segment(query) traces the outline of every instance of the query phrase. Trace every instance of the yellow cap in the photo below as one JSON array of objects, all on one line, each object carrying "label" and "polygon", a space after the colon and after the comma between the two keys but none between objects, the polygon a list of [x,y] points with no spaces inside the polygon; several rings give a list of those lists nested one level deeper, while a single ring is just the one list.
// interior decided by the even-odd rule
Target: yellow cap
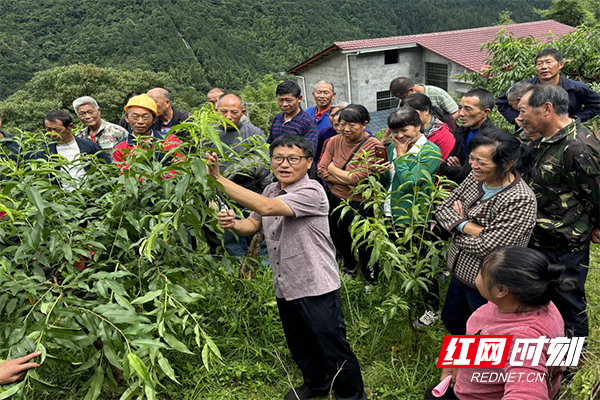
[{"label": "yellow cap", "polygon": [[126,105],[125,105],[124,109],[127,113],[128,108],[134,106],[141,107],[145,108],[149,110],[157,117],[157,106],[155,101],[151,97],[146,94],[141,94],[136,96],[131,97]]}]

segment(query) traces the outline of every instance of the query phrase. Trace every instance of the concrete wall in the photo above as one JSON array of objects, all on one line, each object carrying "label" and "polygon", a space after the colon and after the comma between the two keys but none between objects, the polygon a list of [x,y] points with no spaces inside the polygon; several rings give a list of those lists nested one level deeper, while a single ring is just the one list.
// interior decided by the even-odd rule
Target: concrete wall
[{"label": "concrete wall", "polygon": [[338,52],[334,52],[299,71],[298,75],[303,76],[306,81],[306,94],[304,90],[302,79],[298,79],[298,83],[302,89],[302,95],[307,99],[308,107],[314,106],[315,102],[312,93],[316,83],[323,80],[333,83],[337,96],[334,102],[343,101],[347,101],[348,93],[347,89],[346,66],[345,56]]},{"label": "concrete wall", "polygon": [[424,74],[426,62],[442,64],[448,64],[448,91],[457,94],[464,93],[470,89],[471,85],[459,81],[456,77],[457,74],[465,73],[465,68],[449,60],[425,49],[423,51],[423,63],[422,67],[423,75],[420,82],[424,82],[425,78]]},{"label": "concrete wall", "polygon": [[389,84],[395,77],[406,76],[417,82],[425,82],[425,62],[448,64],[449,70],[448,86],[449,90],[458,94],[469,90],[470,85],[458,81],[454,76],[465,71],[463,67],[420,47],[399,49],[399,63],[384,65],[384,51],[370,53],[345,55],[337,50],[301,70],[297,75],[304,76],[306,87],[305,93],[302,79],[298,80],[309,107],[315,105],[312,93],[315,84],[322,80],[328,81],[334,84],[337,95],[335,102],[350,101],[348,89],[346,59],[349,58],[352,92],[352,102],[364,105],[370,111],[376,111],[376,92],[389,90]]},{"label": "concrete wall", "polygon": [[389,90],[390,82],[395,78],[401,76],[413,76],[421,74],[422,56],[422,51],[420,47],[399,50],[399,63],[384,65],[384,52],[360,54],[350,58],[351,68],[352,68],[353,102],[364,105],[370,111],[376,111],[376,92]]}]

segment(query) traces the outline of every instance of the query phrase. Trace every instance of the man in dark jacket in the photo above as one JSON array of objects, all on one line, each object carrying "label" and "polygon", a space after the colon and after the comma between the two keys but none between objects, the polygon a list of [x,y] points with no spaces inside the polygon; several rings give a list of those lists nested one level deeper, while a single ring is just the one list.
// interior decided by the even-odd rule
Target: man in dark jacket
[{"label": "man in dark jacket", "polygon": [[455,135],[457,141],[446,162],[440,166],[440,173],[458,184],[462,183],[471,171],[470,165],[468,161],[468,149],[469,143],[474,136],[481,134],[485,134],[499,129],[488,118],[489,114],[492,110],[494,106],[494,97],[492,93],[483,89],[472,89],[463,96],[460,101],[458,115],[461,126],[458,129]]},{"label": "man in dark jacket", "polygon": [[[582,123],[600,114],[600,95],[592,90],[587,84],[577,81],[562,77],[560,72],[564,65],[563,55],[557,49],[544,49],[537,54],[535,60],[535,65],[537,77],[523,81],[535,84],[543,83],[557,85],[566,90],[569,98],[568,115],[572,117],[578,117]],[[520,126],[517,118],[519,114],[509,103],[506,92],[497,99],[496,104],[500,113],[511,123]]]},{"label": "man in dark jacket", "polygon": [[[94,155],[108,164],[112,162],[110,155],[101,148],[98,144],[86,139],[75,137],[72,132],[74,126],[71,117],[67,112],[60,110],[54,110],[45,115],[44,121],[44,125],[52,140],[47,149],[36,154],[31,158],[47,158],[48,155],[53,155],[57,154],[66,158],[69,162],[65,166],[70,176],[77,181],[81,179],[89,168],[89,164],[77,162],[77,158],[79,154],[85,154]],[[63,187],[69,191],[75,188],[68,183],[63,183]]]},{"label": "man in dark jacket", "polygon": [[20,151],[20,147],[17,141],[10,135],[2,131],[2,121],[0,118],[0,160],[4,158],[8,158],[14,160],[12,161],[17,161]]},{"label": "man in dark jacket", "polygon": [[165,88],[153,88],[146,93],[154,100],[157,106],[158,115],[154,122],[153,129],[162,133],[162,135],[166,137],[172,127],[183,122],[189,118],[190,114],[188,113],[182,112],[172,107],[172,96]]}]

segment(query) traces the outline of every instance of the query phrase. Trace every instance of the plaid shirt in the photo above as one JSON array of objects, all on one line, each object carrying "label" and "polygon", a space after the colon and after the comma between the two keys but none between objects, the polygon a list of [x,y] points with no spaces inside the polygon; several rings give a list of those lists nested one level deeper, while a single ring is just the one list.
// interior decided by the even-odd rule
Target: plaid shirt
[{"label": "plaid shirt", "polygon": [[[534,193],[524,181],[519,176],[508,186],[487,200],[478,201],[484,194],[481,183],[476,182],[471,172],[462,184],[451,193],[436,209],[436,218],[444,228],[454,234],[448,252],[448,270],[462,282],[473,287],[483,259],[497,247],[510,245],[527,246],[536,222],[536,213],[537,205]],[[473,222],[484,227],[478,237],[458,232],[454,228],[464,221]],[[452,209],[456,200],[461,200],[463,207],[464,217]]]},{"label": "plaid shirt", "polygon": [[97,143],[104,149],[112,149],[115,145],[128,136],[127,130],[120,126],[103,120],[101,120],[101,124],[95,137],[95,141],[89,134],[89,128],[87,127],[77,132],[75,136],[84,139],[91,140]]}]

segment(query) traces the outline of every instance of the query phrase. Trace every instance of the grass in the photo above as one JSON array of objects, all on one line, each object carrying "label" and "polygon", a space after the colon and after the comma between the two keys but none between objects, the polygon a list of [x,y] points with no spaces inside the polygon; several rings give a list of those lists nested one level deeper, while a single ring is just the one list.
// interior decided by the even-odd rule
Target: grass
[{"label": "grass", "polygon": [[[198,305],[206,331],[212,336],[222,353],[223,359],[214,361],[209,371],[204,368],[199,355],[189,355],[173,352],[168,355],[180,384],[165,380],[157,398],[162,400],[281,399],[290,388],[290,380],[294,386],[302,383],[301,375],[289,354],[279,319],[272,287],[271,274],[268,268],[263,268],[253,281],[242,281],[221,270],[212,271],[187,282],[196,291],[204,295],[206,299]],[[364,282],[343,278],[342,297],[349,341],[360,362],[367,393],[370,400],[391,399],[422,399],[425,389],[438,381],[440,371],[435,368],[434,361],[438,356],[445,331],[439,322],[435,328],[422,332],[417,343],[411,331],[405,314],[399,314],[384,326],[381,304],[386,294],[386,284],[381,284],[368,293],[364,291]],[[590,400],[600,381],[600,274],[598,266],[600,262],[600,246],[594,246],[592,252],[592,264],[587,283],[591,331],[588,356],[570,385],[561,389],[562,399]],[[62,375],[61,383],[65,386],[73,386],[72,390],[58,396],[62,399],[82,399],[84,391],[77,384],[77,376]],[[119,395],[104,392],[101,399],[118,399]],[[56,394],[36,398],[56,398]],[[190,350],[200,352],[189,342]]]}]

